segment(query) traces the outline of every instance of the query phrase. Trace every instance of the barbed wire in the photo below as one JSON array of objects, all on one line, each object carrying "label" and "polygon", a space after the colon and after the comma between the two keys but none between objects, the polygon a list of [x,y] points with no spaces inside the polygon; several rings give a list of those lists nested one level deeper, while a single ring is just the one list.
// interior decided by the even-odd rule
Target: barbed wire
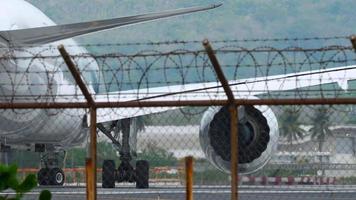
[{"label": "barbed wire", "polygon": [[[297,47],[277,48],[269,46],[262,46],[250,49],[239,46],[223,46],[213,51],[218,54],[237,53],[286,53],[291,52],[298,53],[309,53],[337,51],[341,52],[344,51],[350,51],[354,50],[352,46],[329,46],[318,48],[303,48]],[[145,57],[164,56],[187,55],[194,55],[205,54],[205,50],[199,50],[177,49],[172,50],[168,51],[160,51],[152,49],[150,50],[144,50],[134,53],[130,54],[119,52],[103,54],[91,53],[72,54],[71,57],[74,58],[114,58],[137,57]],[[53,55],[46,55],[46,51],[54,51],[57,49],[53,47],[39,52],[20,49],[11,49],[7,51],[0,52],[0,60],[6,60],[11,59],[15,60],[42,59],[56,59],[61,57],[58,52]],[[21,52],[29,55],[23,56],[14,56],[12,52]]]},{"label": "barbed wire", "polygon": [[[152,47],[148,50],[141,50],[130,53],[117,51],[109,53],[83,53],[82,49],[68,50],[79,69],[88,86],[91,86],[92,93],[102,94],[102,101],[133,100],[164,98],[179,100],[200,99],[225,99],[224,93],[217,79],[206,53],[202,48],[196,50],[187,48],[177,47],[173,44],[201,43],[199,41],[172,41],[168,42],[146,43],[125,43],[120,45],[138,45],[145,44]],[[350,39],[346,36],[338,36],[334,37],[284,38],[240,40],[216,40],[211,43],[222,43],[214,49],[230,83],[239,98],[246,98],[263,94],[265,98],[276,98],[275,92],[284,91],[280,96],[292,95],[292,97],[306,98],[306,93],[312,93],[323,98],[332,96],[337,97],[352,93],[353,89],[345,91],[343,87],[347,82],[352,80],[349,75],[354,69],[341,70],[342,75],[325,77],[330,74],[339,74],[340,70],[324,70],[345,66],[351,66],[356,64],[355,54],[351,45],[332,45],[307,47],[284,45],[271,46],[262,44],[254,47],[245,47],[235,42],[276,42],[299,41],[339,40]],[[0,50],[0,85],[1,101],[14,101],[18,99],[29,101],[47,101],[75,99],[83,99],[80,92],[56,48],[52,47],[40,48],[12,48]],[[330,89],[319,86],[321,84],[327,84],[336,83],[340,86],[334,86]],[[107,44],[98,44],[97,47],[107,46]],[[160,45],[167,45],[161,49]],[[275,84],[272,88],[271,83]]]},{"label": "barbed wire", "polygon": [[[344,36],[336,36],[314,37],[301,37],[287,38],[289,37],[281,38],[263,38],[241,39],[223,39],[225,40],[216,39],[210,40],[211,43],[216,44],[221,43],[225,44],[238,43],[245,43],[268,42],[281,42],[312,41],[321,41],[344,40],[348,40],[353,36],[348,36],[342,35]],[[196,44],[200,44],[203,42],[200,40],[168,40],[164,41],[159,41],[137,42],[132,42],[110,43],[92,43],[82,44],[70,45],[66,45],[67,48],[74,47],[104,47],[127,46],[150,46],[173,45],[179,45]],[[13,46],[13,48],[22,48],[27,47],[25,48],[38,47],[31,45],[24,46]],[[52,45],[45,45],[42,47],[48,47],[50,48],[57,47]],[[7,48],[5,47],[0,47],[0,48]]]},{"label": "barbed wire", "polygon": [[[249,42],[278,42],[299,41],[308,41],[329,40],[335,40],[346,39],[350,39],[351,36],[331,36],[329,37],[315,37],[293,38],[266,38],[242,39],[238,39],[216,40],[211,40],[211,43],[235,43],[240,42],[244,43]],[[96,46],[134,46],[151,45],[149,46],[156,45],[162,45],[183,44],[200,44],[203,42],[199,40],[173,40],[171,41],[147,42],[142,42],[120,43],[114,43],[92,44],[80,44],[79,46],[87,47]]]}]

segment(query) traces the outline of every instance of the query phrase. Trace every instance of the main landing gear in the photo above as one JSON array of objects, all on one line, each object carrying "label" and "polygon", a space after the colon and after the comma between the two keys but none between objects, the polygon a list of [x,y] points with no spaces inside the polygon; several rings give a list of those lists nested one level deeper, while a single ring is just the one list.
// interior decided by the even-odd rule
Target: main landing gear
[{"label": "main landing gear", "polygon": [[[104,160],[102,168],[102,188],[115,188],[115,181],[119,182],[129,182],[131,183],[136,182],[136,187],[141,189],[149,187],[149,165],[148,161],[142,160],[137,160],[134,168],[131,163],[132,160],[130,144],[130,134],[137,134],[137,130],[135,124],[135,119],[124,119],[119,121],[111,123],[110,127],[106,127],[99,123],[98,127],[113,143],[119,152],[120,156],[120,165],[116,170],[115,162],[112,160]],[[116,136],[120,133],[120,128],[122,133],[122,145]],[[113,137],[112,132],[115,132],[114,136]]]},{"label": "main landing gear", "polygon": [[65,175],[63,171],[59,166],[59,161],[58,156],[59,158],[59,153],[55,152],[49,152],[42,156],[41,161],[43,166],[44,167],[39,170],[37,174],[37,178],[39,185],[46,186],[50,185],[51,186],[62,186],[64,183],[65,179]]}]

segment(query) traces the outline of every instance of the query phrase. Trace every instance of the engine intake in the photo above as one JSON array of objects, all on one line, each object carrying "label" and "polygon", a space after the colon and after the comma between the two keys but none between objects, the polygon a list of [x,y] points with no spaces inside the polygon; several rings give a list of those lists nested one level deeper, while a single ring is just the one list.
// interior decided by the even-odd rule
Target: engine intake
[{"label": "engine intake", "polygon": [[[239,115],[238,128],[239,139],[238,143],[239,153],[239,173],[244,174],[252,173],[263,167],[270,159],[273,151],[276,147],[278,136],[278,127],[276,117],[270,108],[266,106],[260,106],[256,107],[250,106],[240,106],[238,111]],[[200,140],[201,146],[207,158],[219,169],[228,173],[230,172],[231,145],[230,140],[230,114],[227,107],[210,107],[204,114],[201,122],[200,131]]]}]

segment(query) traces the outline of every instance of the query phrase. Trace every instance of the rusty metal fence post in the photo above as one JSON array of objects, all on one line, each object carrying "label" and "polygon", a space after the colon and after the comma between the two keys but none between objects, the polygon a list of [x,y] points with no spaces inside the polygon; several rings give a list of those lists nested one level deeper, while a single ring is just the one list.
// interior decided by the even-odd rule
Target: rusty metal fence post
[{"label": "rusty metal fence post", "polygon": [[350,41],[355,52],[356,52],[356,35],[352,35],[350,38]]},{"label": "rusty metal fence post", "polygon": [[79,70],[74,63],[68,53],[65,49],[63,45],[59,45],[58,48],[59,51],[70,71],[72,75],[82,92],[85,97],[90,109],[90,136],[89,155],[89,159],[87,159],[86,165],[87,185],[86,183],[87,199],[90,200],[96,200],[97,195],[96,180],[97,173],[96,168],[96,159],[97,155],[96,146],[97,141],[96,134],[96,124],[97,120],[96,111],[96,107],[95,102],[81,77]]},{"label": "rusty metal fence post", "polygon": [[230,117],[231,121],[230,122],[230,131],[231,137],[230,141],[231,149],[231,177],[231,200],[237,200],[238,198],[238,106],[232,103],[229,107]]},{"label": "rusty metal fence post", "polygon": [[97,133],[96,128],[97,130],[96,124],[97,120],[96,109],[97,108],[94,107],[90,108],[90,142],[89,151],[91,163],[90,170],[88,176],[92,178],[92,182],[87,183],[88,190],[87,197],[88,200],[96,200],[97,190],[97,184],[96,186],[97,180],[97,168],[96,164],[97,160]]},{"label": "rusty metal fence post", "polygon": [[193,200],[193,157],[191,156],[189,156],[185,158],[185,165],[186,183],[186,200]]},{"label": "rusty metal fence post", "polygon": [[238,200],[238,115],[237,104],[235,104],[235,100],[234,95],[224,74],[212,47],[207,39],[203,40],[203,45],[211,62],[213,66],[217,76],[221,84],[228,99],[228,103],[230,115],[230,119],[231,123],[230,131],[231,159],[230,157],[231,166],[230,170],[231,174],[231,200]]}]

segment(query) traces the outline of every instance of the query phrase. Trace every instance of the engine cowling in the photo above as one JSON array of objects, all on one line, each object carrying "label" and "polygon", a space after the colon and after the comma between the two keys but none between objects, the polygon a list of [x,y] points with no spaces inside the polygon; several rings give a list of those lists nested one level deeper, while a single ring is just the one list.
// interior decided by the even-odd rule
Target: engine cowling
[{"label": "engine cowling", "polygon": [[[276,151],[278,136],[279,136],[277,119],[271,109],[266,106],[239,106],[238,111],[238,135],[239,139],[238,148],[239,174],[249,174],[255,172],[265,166],[271,158],[273,152]],[[230,114],[227,106],[222,107],[211,107],[205,112],[201,121],[200,130],[200,144],[208,160],[216,167],[222,171],[230,173],[231,146],[230,143]]]}]

